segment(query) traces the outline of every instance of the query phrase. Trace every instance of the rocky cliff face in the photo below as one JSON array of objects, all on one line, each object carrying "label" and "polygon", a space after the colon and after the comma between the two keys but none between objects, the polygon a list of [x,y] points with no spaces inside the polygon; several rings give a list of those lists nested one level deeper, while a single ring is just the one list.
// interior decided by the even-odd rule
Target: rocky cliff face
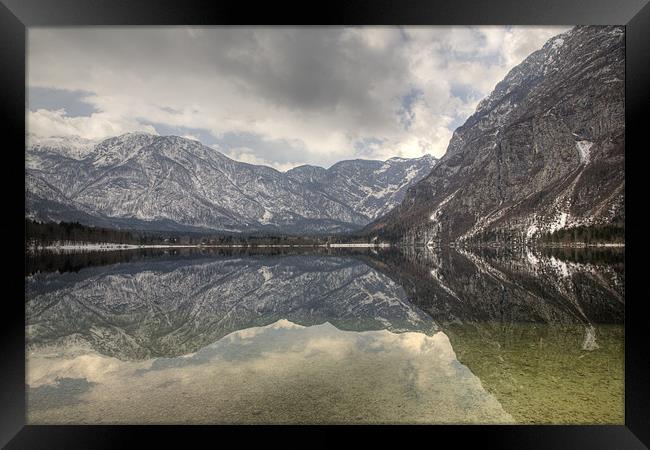
[{"label": "rocky cliff face", "polygon": [[168,230],[212,230],[238,232],[266,231],[271,232],[310,233],[357,230],[398,204],[404,197],[407,188],[428,174],[437,160],[428,155],[417,159],[391,159],[385,162],[364,160],[342,161],[328,169],[304,165],[284,173],[269,167],[237,162],[198,142],[178,137],[133,133],[105,140],[99,143],[53,140],[28,147],[26,154],[26,191],[27,215],[42,220],[77,220],[83,223],[111,227]]},{"label": "rocky cliff face", "polygon": [[610,26],[579,26],[552,39],[510,71],[489,96],[480,102],[475,113],[454,132],[446,153],[428,176],[409,190],[403,202],[387,215],[367,227],[367,232],[395,240],[404,239],[407,243],[457,242],[494,239],[498,236],[524,241],[534,239],[542,233],[576,225],[624,224],[624,28]]}]

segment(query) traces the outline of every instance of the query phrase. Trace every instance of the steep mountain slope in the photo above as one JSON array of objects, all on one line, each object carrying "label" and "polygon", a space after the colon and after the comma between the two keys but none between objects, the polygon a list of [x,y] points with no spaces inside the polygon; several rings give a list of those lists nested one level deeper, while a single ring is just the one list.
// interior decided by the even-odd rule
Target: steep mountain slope
[{"label": "steep mountain slope", "polygon": [[408,186],[424,177],[435,164],[435,159],[427,155],[418,159],[392,159],[385,162],[361,160],[343,161],[327,170],[319,167],[303,166],[284,173],[268,167],[237,162],[198,142],[174,136],[158,136],[141,133],[131,133],[103,141],[89,148],[75,141],[68,149],[63,143],[32,145],[26,151],[27,215],[43,220],[75,220],[94,225],[155,229],[242,231],[321,232],[347,231],[360,228],[400,202]]},{"label": "steep mountain slope", "polygon": [[546,232],[577,225],[624,224],[624,31],[623,27],[579,26],[552,39],[510,71],[487,98],[480,102],[475,113],[455,131],[445,154],[427,177],[409,189],[403,202],[386,216],[367,227],[365,231],[393,240],[403,240],[409,243],[422,243],[502,239],[528,241]]}]

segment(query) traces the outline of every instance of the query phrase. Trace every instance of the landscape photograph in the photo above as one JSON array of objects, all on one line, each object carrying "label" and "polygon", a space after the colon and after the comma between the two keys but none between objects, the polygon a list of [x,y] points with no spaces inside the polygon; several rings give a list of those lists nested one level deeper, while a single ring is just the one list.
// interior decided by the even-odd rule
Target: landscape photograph
[{"label": "landscape photograph", "polygon": [[625,424],[625,26],[146,26],[29,27],[26,38],[25,229],[25,354],[26,420],[29,425],[206,424]]}]

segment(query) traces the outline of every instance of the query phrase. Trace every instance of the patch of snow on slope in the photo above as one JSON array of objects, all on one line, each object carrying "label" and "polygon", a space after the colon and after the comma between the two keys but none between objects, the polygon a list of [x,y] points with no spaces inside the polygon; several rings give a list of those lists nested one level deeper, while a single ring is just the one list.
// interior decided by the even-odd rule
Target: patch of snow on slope
[{"label": "patch of snow on slope", "polygon": [[533,224],[529,226],[526,232],[526,235],[527,239],[531,239],[535,234],[538,230],[538,229],[537,225]]},{"label": "patch of snow on slope", "polygon": [[551,48],[554,50],[558,49],[559,48],[563,45],[564,45],[564,39],[560,38],[558,38],[554,40]]},{"label": "patch of snow on slope", "polygon": [[391,166],[388,162],[385,162],[380,168],[374,171],[374,174],[378,175],[383,173],[387,171]]},{"label": "patch of snow on slope", "polygon": [[531,249],[526,248],[526,257],[529,264],[534,267],[537,267],[539,260],[530,250]]},{"label": "patch of snow on slope", "polygon": [[406,173],[404,182],[401,184],[406,184],[411,182],[416,176],[418,174],[418,170],[417,167],[413,166],[408,168]]},{"label": "patch of snow on slope", "polygon": [[551,256],[549,262],[550,262],[552,267],[558,271],[563,277],[567,277],[569,276],[569,272],[568,265],[564,262],[558,259],[553,256]]},{"label": "patch of snow on slope", "polygon": [[459,190],[457,190],[447,197],[442,201],[441,201],[437,207],[433,212],[430,217],[431,222],[432,221],[436,221],[439,215],[442,208],[443,207],[455,196],[458,191]]},{"label": "patch of snow on slope", "polygon": [[273,278],[272,272],[270,271],[268,267],[264,266],[260,268],[260,272],[263,277],[265,282],[267,282],[272,278]]},{"label": "patch of snow on slope", "polygon": [[590,163],[590,150],[594,143],[586,140],[581,141],[576,141],[576,145],[581,163],[586,164]]},{"label": "patch of snow on slope", "polygon": [[264,213],[262,216],[259,220],[260,223],[263,224],[269,224],[271,220],[273,217],[273,213],[267,210],[266,209]]},{"label": "patch of snow on slope", "polygon": [[549,226],[549,230],[551,233],[556,231],[565,227],[567,223],[568,215],[566,212],[562,212]]}]

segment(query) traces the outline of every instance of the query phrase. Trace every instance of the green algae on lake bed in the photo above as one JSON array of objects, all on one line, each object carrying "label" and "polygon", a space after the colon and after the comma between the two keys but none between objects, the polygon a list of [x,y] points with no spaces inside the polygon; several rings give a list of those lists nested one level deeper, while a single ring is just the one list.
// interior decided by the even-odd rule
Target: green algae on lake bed
[{"label": "green algae on lake bed", "polygon": [[624,424],[624,329],[622,325],[602,324],[594,326],[596,349],[583,350],[588,329],[583,326],[570,325],[482,323],[484,324],[452,325],[446,330],[459,362],[467,366],[481,381],[485,389],[496,397],[507,412],[519,423],[556,424]]}]

